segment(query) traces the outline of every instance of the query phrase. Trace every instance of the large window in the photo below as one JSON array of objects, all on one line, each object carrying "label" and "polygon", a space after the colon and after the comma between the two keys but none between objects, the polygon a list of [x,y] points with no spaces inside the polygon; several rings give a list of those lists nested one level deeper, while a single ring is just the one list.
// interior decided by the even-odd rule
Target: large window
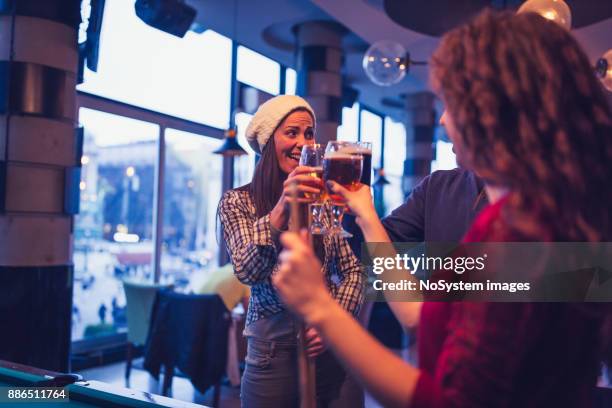
[{"label": "large window", "polygon": [[75,217],[74,242],[75,285],[74,293],[75,319],[73,325],[73,340],[118,332],[125,329],[125,316],[122,312],[123,292],[120,282],[121,277],[132,275],[150,277],[152,273],[153,235],[153,215],[154,185],[159,127],[155,124],[88,109],[80,108],[79,119],[85,130],[82,163],[80,213]]},{"label": "large window", "polygon": [[386,211],[388,213],[403,203],[404,199],[404,195],[402,189],[402,179],[404,162],[406,157],[406,133],[404,124],[393,120],[386,116],[384,130],[385,143],[384,152],[384,163],[385,175],[390,184],[384,187],[384,199]]},{"label": "large window", "polygon": [[237,80],[258,89],[273,95],[278,95],[280,92],[280,64],[275,61],[245,47],[239,46],[237,52]]},{"label": "large window", "polygon": [[192,274],[210,267],[218,267],[218,245],[215,233],[215,220],[217,207],[221,193],[222,171],[222,157],[212,152],[221,144],[220,140],[173,129],[165,129],[165,152],[163,236],[161,266],[161,274],[180,285],[186,284]]},{"label": "large window", "polygon": [[344,141],[349,141],[354,142],[358,140],[359,103],[354,103],[352,107],[348,108],[344,107],[342,110],[342,122],[337,131],[337,140]]},{"label": "large window", "polygon": [[[237,80],[269,94],[276,95],[280,94],[281,65],[273,60],[240,45],[237,51]],[[250,182],[254,171],[256,155],[247,142],[245,136],[246,129],[253,115],[242,112],[235,115],[235,122],[238,130],[237,139],[240,144],[249,154],[237,157],[234,159],[234,172],[233,187],[241,186]],[[285,87],[285,92],[287,89],[287,81]],[[286,70],[285,75],[290,75]]]},{"label": "large window", "polygon": [[85,81],[77,89],[87,92],[197,122],[221,128],[227,128],[229,121],[231,69],[231,40],[210,30],[200,34],[189,32],[181,39],[146,25],[134,14],[134,0],[106,0],[100,44],[100,54],[97,74],[86,69],[84,75]]}]

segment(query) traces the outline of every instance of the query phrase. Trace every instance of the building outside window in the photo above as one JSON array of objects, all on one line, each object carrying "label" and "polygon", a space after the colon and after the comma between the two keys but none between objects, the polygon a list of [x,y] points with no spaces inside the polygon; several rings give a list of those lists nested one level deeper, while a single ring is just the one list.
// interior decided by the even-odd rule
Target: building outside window
[{"label": "building outside window", "polygon": [[194,275],[203,273],[218,266],[218,244],[215,232],[217,206],[221,196],[222,168],[222,157],[212,152],[221,144],[221,140],[173,129],[165,129],[165,151],[163,235],[161,265],[161,279],[174,282],[176,286],[187,286]]},{"label": "building outside window", "polygon": [[84,129],[84,141],[80,190],[80,213],[75,217],[73,258],[75,270],[73,340],[125,331],[124,299],[120,279],[129,276],[151,277],[152,272],[151,263],[153,252],[153,214],[154,186],[157,158],[156,153],[160,128],[155,124],[84,108],[79,110],[79,120]]},{"label": "building outside window", "polygon": [[[120,281],[126,277],[153,281],[153,241],[156,173],[162,170],[164,179],[161,277],[180,283],[185,281],[187,274],[217,264],[218,254],[214,225],[214,217],[221,190],[222,158],[211,153],[220,144],[219,140],[198,134],[167,128],[165,132],[165,168],[157,169],[161,116],[148,116],[152,123],[81,107],[79,117],[85,131],[81,193],[81,210],[75,221],[75,278],[73,340],[122,332],[125,328],[123,290]],[[219,129],[225,129],[229,126],[232,40],[211,30],[199,34],[190,31],[181,39],[146,25],[134,13],[134,0],[106,0],[100,40],[98,72],[85,68],[84,82],[77,87],[79,91],[109,99],[111,104],[122,103]]]}]

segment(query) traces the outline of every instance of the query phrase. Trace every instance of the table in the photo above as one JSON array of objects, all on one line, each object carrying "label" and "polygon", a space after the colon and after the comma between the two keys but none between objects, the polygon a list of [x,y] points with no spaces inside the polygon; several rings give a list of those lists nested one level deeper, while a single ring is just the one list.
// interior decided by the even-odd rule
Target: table
[{"label": "table", "polygon": [[[82,408],[97,407],[120,408],[128,407],[133,408],[140,407],[144,408],[163,407],[176,408],[180,407],[189,408],[202,408],[202,406],[193,403],[185,402],[145,392],[137,391],[97,381],[80,380],[66,386],[69,396],[69,402],[49,403],[50,402],[16,403],[11,405],[27,408],[54,406],[58,408]],[[0,360],[0,387],[34,387],[39,381],[60,378],[61,373],[52,372],[6,361]]]}]

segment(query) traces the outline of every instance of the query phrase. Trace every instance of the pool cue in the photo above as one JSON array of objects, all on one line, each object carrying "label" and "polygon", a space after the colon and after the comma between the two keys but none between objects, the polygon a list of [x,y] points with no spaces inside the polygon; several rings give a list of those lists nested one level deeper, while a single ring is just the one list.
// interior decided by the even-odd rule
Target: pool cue
[{"label": "pool cue", "polygon": [[[308,357],[306,350],[305,336],[306,330],[304,323],[300,320],[296,318],[296,322],[299,326],[298,345],[298,360],[300,399],[300,408],[316,408],[315,368],[314,361]],[[289,227],[290,231],[300,234],[301,224],[300,209],[298,203],[298,195],[297,182],[292,182],[291,187],[290,220]],[[311,240],[309,233],[309,241]]]}]

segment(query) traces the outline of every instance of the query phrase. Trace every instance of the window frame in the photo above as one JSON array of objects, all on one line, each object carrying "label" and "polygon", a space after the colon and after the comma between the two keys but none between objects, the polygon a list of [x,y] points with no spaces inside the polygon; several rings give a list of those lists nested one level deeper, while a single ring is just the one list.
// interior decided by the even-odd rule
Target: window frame
[{"label": "window frame", "polygon": [[[170,128],[216,139],[223,140],[225,136],[225,130],[212,126],[141,107],[77,89],[76,108],[78,112],[81,107],[151,123],[159,125],[158,144],[155,173],[154,210],[153,229],[154,233],[153,246],[153,271],[154,281],[158,282],[160,277],[161,249],[163,234],[164,181],[165,175],[164,169],[166,148],[165,141],[165,128]],[[238,102],[237,93],[239,83],[237,79],[238,47],[250,48],[236,41],[231,39],[232,46],[231,59],[230,94],[229,102],[230,108],[229,128],[234,128],[236,108]],[[222,175],[222,193],[232,188],[235,170],[234,166],[235,162],[234,157],[224,157]],[[279,94],[284,94],[286,82],[286,72],[289,67],[271,59],[279,65]],[[229,261],[223,242],[221,241],[218,258],[221,265]]]},{"label": "window frame", "polygon": [[[165,132],[168,127],[174,129],[221,140],[225,138],[225,129],[192,121],[83,91],[75,90],[77,95],[76,102],[77,113],[81,108],[86,108],[159,125],[158,145],[155,171],[154,210],[153,229],[154,233],[153,246],[153,274],[156,282],[160,276],[161,248],[163,236],[164,190],[166,146]],[[235,127],[235,114],[238,101],[237,94],[239,83],[237,79],[237,51],[239,46],[248,47],[230,38],[232,44],[229,109],[230,107],[229,128]],[[362,134],[361,112],[365,110],[379,117],[382,125],[379,137],[376,141],[380,143],[381,152],[379,163],[373,163],[374,168],[384,168],[385,126],[385,115],[357,100],[358,104],[357,119],[357,140],[362,141]],[[123,343],[127,340],[126,333],[102,338],[84,339],[71,342],[73,350],[84,352],[107,347],[114,344]],[[222,193],[233,187],[233,183],[235,168],[235,161],[233,157],[223,157],[222,182]],[[295,68],[273,60],[279,64],[279,95],[286,93],[287,77],[287,71]],[[221,265],[229,261],[223,240],[219,246],[219,261]]]}]

